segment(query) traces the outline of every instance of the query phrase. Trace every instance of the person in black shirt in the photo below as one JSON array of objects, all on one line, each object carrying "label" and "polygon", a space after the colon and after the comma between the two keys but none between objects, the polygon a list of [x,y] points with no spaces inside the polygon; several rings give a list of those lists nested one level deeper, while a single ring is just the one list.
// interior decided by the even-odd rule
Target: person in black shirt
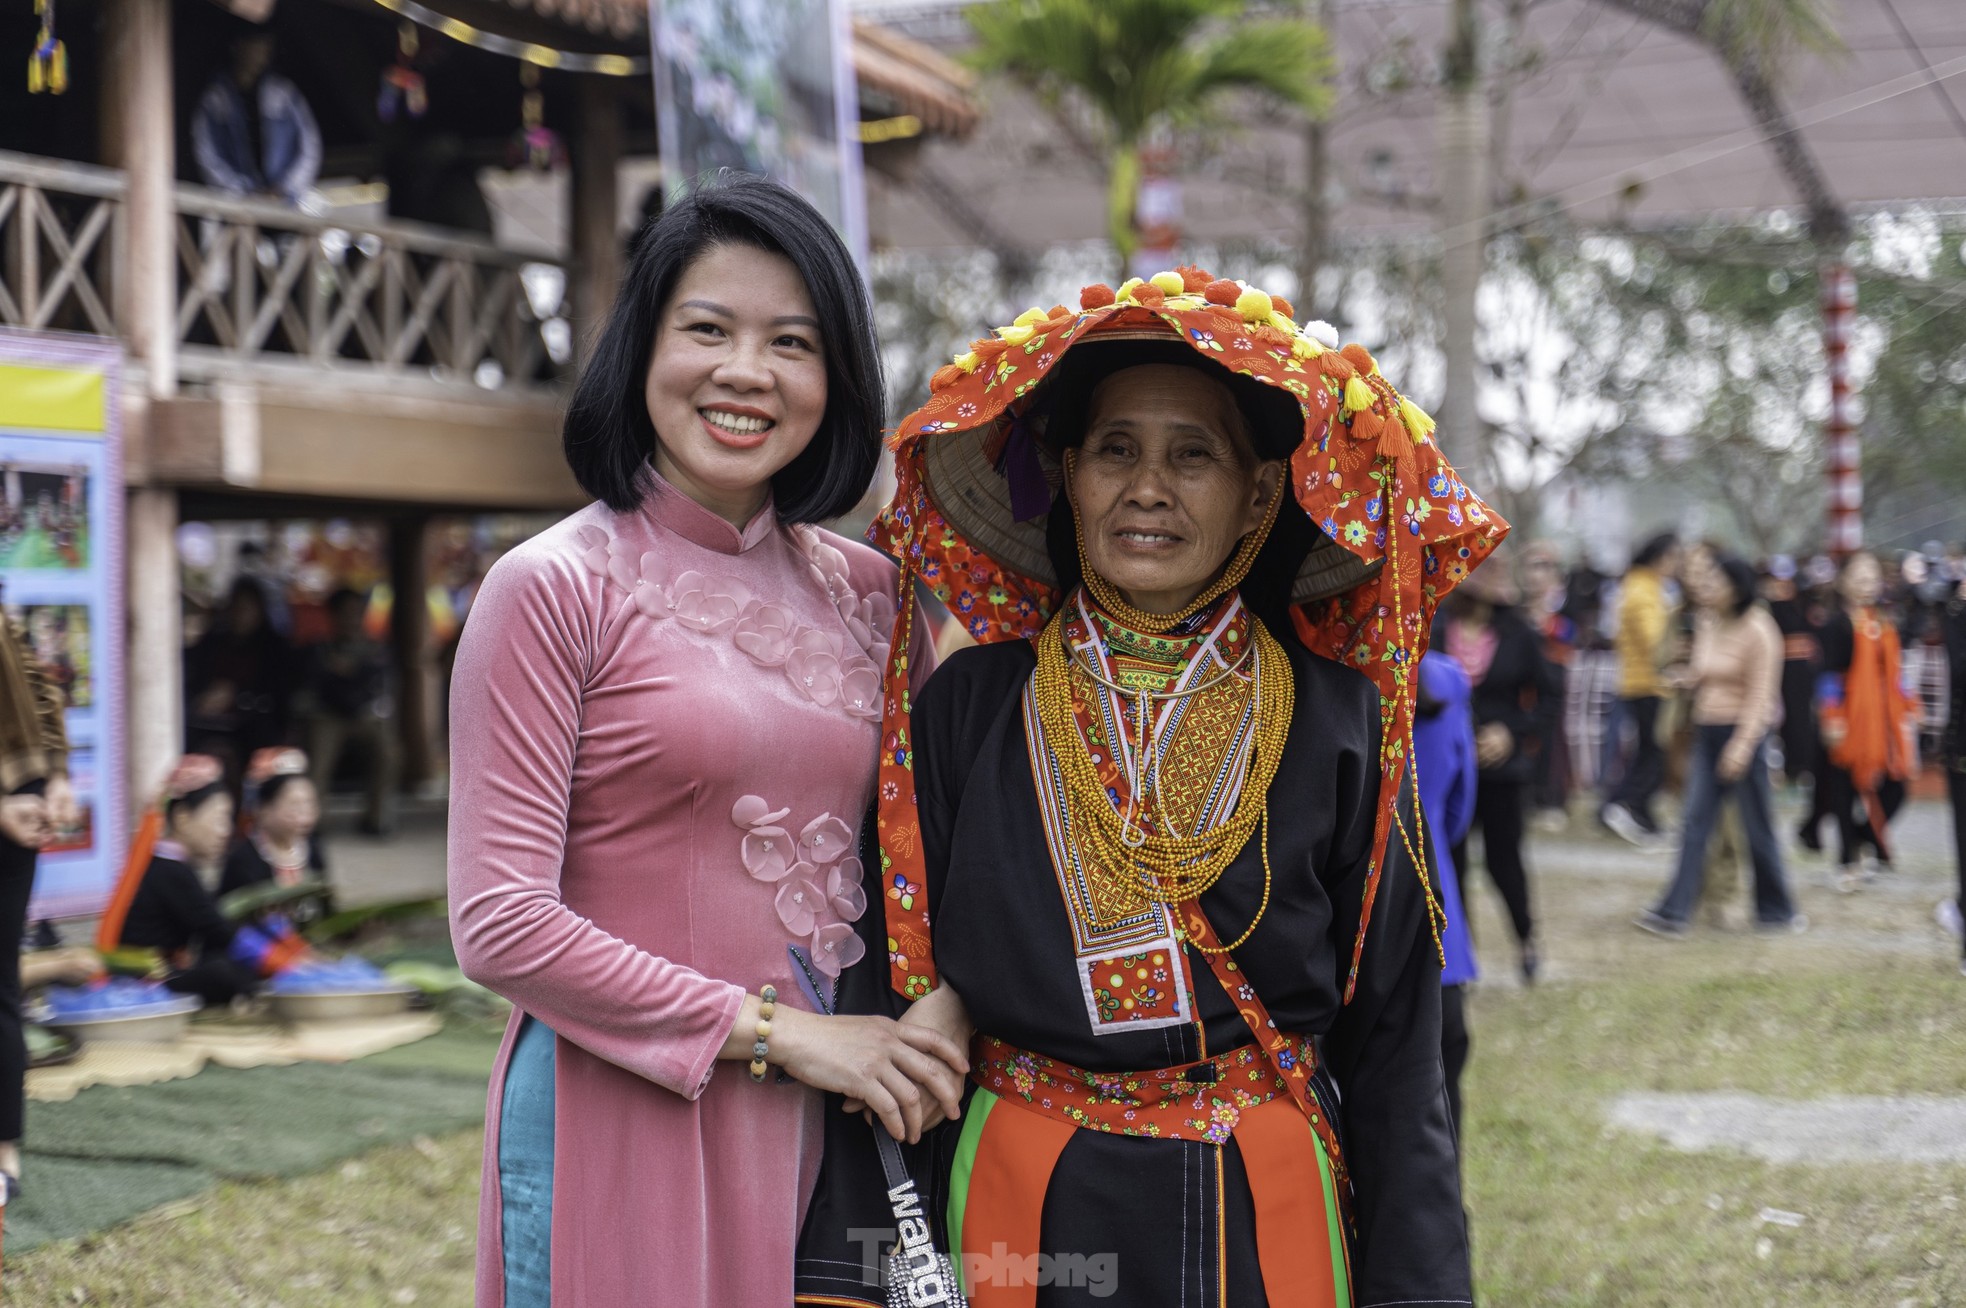
[{"label": "person in black shirt", "polygon": [[1950,676],[1947,718],[1941,742],[1941,757],[1946,773],[1953,812],[1956,862],[1959,881],[1957,899],[1938,903],[1937,919],[1962,941],[1961,973],[1966,976],[1966,592],[1966,582],[1956,583],[1942,610],[1943,632]]},{"label": "person in black shirt", "polygon": [[182,759],[167,787],[163,837],[157,840],[116,935],[117,949],[153,952],[163,963],[163,983],[172,990],[201,997],[209,1005],[222,1005],[239,996],[252,994],[260,984],[258,971],[235,960],[229,953],[239,929],[221,913],[212,889],[233,828],[233,805],[219,760],[193,754]]},{"label": "person in black shirt", "polygon": [[[260,751],[249,765],[246,778],[250,825],[248,833],[236,840],[227,858],[218,891],[221,899],[237,890],[270,883],[286,887],[325,879],[326,864],[319,841],[314,838],[320,814],[317,792],[309,775],[308,757],[298,749],[278,748]],[[311,919],[315,913],[302,913],[298,904],[291,914],[298,923]]]},{"label": "person in black shirt", "polygon": [[[1503,563],[1491,562],[1473,575],[1442,610],[1439,647],[1461,664],[1472,686],[1478,772],[1475,820],[1481,830],[1485,866],[1506,906],[1519,947],[1519,967],[1525,982],[1534,982],[1540,968],[1527,867],[1523,855],[1526,813],[1540,754],[1555,737],[1554,727],[1561,710],[1562,686],[1556,670],[1543,653],[1542,640],[1517,609],[1518,592]],[[1451,855],[1465,878],[1469,865],[1465,836]]]}]

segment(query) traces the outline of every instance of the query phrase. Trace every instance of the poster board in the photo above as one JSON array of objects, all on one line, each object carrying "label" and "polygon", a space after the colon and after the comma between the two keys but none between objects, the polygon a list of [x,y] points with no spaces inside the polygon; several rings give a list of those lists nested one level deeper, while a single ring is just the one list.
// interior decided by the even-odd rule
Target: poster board
[{"label": "poster board", "polygon": [[82,821],[59,835],[40,855],[30,918],[70,917],[99,911],[115,885],[127,839],[124,641],[123,495],[119,399],[120,345],[101,338],[0,330],[0,602],[66,697],[71,777]]},{"label": "poster board", "polygon": [[805,196],[835,227],[855,257],[864,264],[867,248],[865,200],[858,129],[858,91],[851,60],[851,34],[844,0],[649,0],[660,153],[670,193],[680,193],[725,168],[771,176]]}]

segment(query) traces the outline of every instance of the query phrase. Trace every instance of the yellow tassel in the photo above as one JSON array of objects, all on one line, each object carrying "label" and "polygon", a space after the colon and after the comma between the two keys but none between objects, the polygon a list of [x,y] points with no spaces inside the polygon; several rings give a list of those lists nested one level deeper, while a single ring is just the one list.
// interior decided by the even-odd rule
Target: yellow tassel
[{"label": "yellow tassel", "polygon": [[1404,424],[1415,439],[1423,439],[1432,435],[1436,428],[1435,420],[1410,399],[1402,398],[1399,404],[1399,413]]},{"label": "yellow tassel", "polygon": [[1265,292],[1254,288],[1248,288],[1243,291],[1236,301],[1235,308],[1245,319],[1254,322],[1268,322],[1273,312],[1272,298]]},{"label": "yellow tassel", "polygon": [[1014,321],[1014,325],[1020,327],[1035,327],[1047,321],[1050,315],[1046,311],[1039,308],[1033,307],[1018,316]]},{"label": "yellow tassel", "polygon": [[979,356],[975,351],[971,350],[955,356],[953,363],[965,373],[974,373],[979,366],[981,361]]},{"label": "yellow tassel", "polygon": [[1293,357],[1300,359],[1314,358],[1322,352],[1321,347],[1314,341],[1307,337],[1301,336],[1295,336],[1292,341],[1292,349]]},{"label": "yellow tassel", "polygon": [[1150,282],[1171,297],[1182,294],[1185,289],[1185,282],[1178,272],[1164,271],[1153,275]]},{"label": "yellow tassel", "polygon": [[1010,346],[1021,346],[1030,340],[1035,334],[1035,330],[1032,326],[1015,324],[997,330],[997,335]]},{"label": "yellow tassel", "polygon": [[1116,292],[1116,299],[1121,302],[1131,302],[1134,297],[1133,292],[1140,286],[1144,284],[1142,279],[1136,277],[1127,279]]},{"label": "yellow tassel", "polygon": [[1296,325],[1291,319],[1279,312],[1273,312],[1270,317],[1269,322],[1271,326],[1287,335],[1296,335]]},{"label": "yellow tassel", "polygon": [[1370,385],[1361,377],[1356,375],[1346,382],[1344,393],[1344,408],[1354,412],[1369,410],[1375,401],[1376,397]]}]

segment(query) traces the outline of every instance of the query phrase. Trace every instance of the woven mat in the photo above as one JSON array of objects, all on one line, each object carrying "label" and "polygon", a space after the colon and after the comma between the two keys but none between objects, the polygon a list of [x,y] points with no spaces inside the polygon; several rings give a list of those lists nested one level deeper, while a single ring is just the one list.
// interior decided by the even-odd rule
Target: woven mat
[{"label": "woven mat", "polygon": [[108,1043],[87,1045],[70,1064],[31,1070],[26,1077],[26,1097],[38,1102],[64,1102],[93,1085],[131,1086],[155,1084],[194,1076],[209,1063],[234,1068],[293,1065],[300,1062],[342,1063],[418,1041],[436,1033],[443,1023],[436,1013],[424,1012],[286,1026],[264,1023],[194,1023],[183,1041],[173,1044]]}]

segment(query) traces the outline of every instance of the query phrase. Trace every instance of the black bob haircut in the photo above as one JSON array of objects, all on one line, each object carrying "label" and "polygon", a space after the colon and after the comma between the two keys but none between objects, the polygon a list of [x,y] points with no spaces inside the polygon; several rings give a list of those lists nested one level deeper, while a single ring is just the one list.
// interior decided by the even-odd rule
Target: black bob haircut
[{"label": "black bob haircut", "polygon": [[1671,531],[1664,531],[1655,535],[1643,543],[1632,559],[1631,567],[1652,567],[1659,563],[1661,559],[1678,545],[1677,534]]},{"label": "black bob haircut", "polygon": [[819,522],[851,511],[871,482],[879,457],[886,400],[867,290],[845,246],[817,210],[792,190],[762,177],[735,173],[722,176],[672,205],[638,232],[611,313],[574,388],[563,425],[563,447],[569,467],[584,490],[618,512],[633,509],[646,494],[656,436],[646,408],[645,386],[663,309],[688,265],[713,248],[736,244],[782,255],[796,267],[816,309],[827,377],[827,404],[811,444],[771,479],[776,512],[785,522]]},{"label": "black bob haircut", "polygon": [[308,774],[301,772],[288,772],[274,774],[258,784],[254,792],[254,800],[255,806],[262,809],[274,803],[282,791],[294,782],[310,780]]},{"label": "black bob haircut", "polygon": [[180,796],[172,798],[166,804],[166,820],[173,820],[181,813],[194,812],[216,797],[223,795],[229,796],[229,791],[224,781],[220,779]]},{"label": "black bob haircut", "polygon": [[1728,610],[1730,616],[1738,617],[1753,607],[1758,598],[1758,580],[1753,567],[1740,557],[1727,552],[1714,552],[1713,563],[1728,584],[1731,594]]}]

